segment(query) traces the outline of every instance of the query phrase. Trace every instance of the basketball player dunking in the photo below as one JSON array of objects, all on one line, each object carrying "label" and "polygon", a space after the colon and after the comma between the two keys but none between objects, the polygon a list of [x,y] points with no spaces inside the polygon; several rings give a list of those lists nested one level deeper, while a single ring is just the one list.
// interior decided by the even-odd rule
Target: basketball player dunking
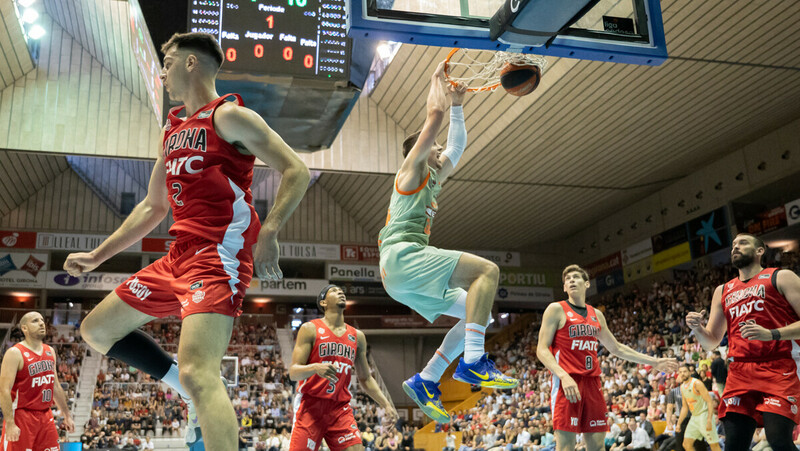
[{"label": "basketball player dunking", "polygon": [[720,405],[719,415],[725,429],[725,451],[748,450],[756,428],[763,426],[770,446],[775,451],[797,451],[792,439],[793,429],[800,419],[798,399],[800,395],[800,380],[798,376],[800,365],[800,300],[800,278],[793,271],[762,267],[761,260],[766,251],[766,245],[758,238],[749,234],[738,234],[732,242],[731,263],[739,270],[739,276],[716,288],[712,299],[708,324],[703,326],[704,311],[687,313],[686,321],[705,350],[712,350],[718,346],[727,331],[729,344],[728,355],[730,362],[728,376]]},{"label": "basketball player dunking", "polygon": [[[94,308],[81,325],[82,337],[96,350],[143,371],[175,388],[189,405],[187,444],[203,441],[207,450],[229,451],[237,448],[238,425],[233,407],[220,378],[220,364],[229,343],[234,317],[240,316],[240,307],[254,270],[260,278],[280,279],[278,233],[305,193],[310,179],[308,169],[295,153],[255,112],[244,107],[238,94],[218,96],[214,82],[224,56],[214,36],[202,33],[175,34],[163,47],[164,67],[161,77],[171,98],[185,104],[170,111],[145,199],[137,205],[118,230],[92,252],[69,255],[63,267],[73,276],[89,271],[136,242],[161,223],[171,207],[175,221],[169,232],[177,237],[167,255],[132,276]],[[251,184],[256,157],[283,175],[273,207],[261,226],[252,204]],[[177,363],[138,327],[155,319],[180,314],[182,324]],[[185,119],[177,116],[185,108]]]},{"label": "basketball player dunking", "polygon": [[331,451],[363,450],[362,441],[350,402],[351,394],[348,389],[353,369],[357,371],[358,378],[366,394],[386,410],[385,424],[394,425],[398,417],[395,408],[385,396],[371,374],[366,353],[367,343],[363,333],[344,322],[344,311],[346,307],[346,297],[341,288],[331,284],[322,290],[317,300],[319,309],[324,313],[323,317],[305,323],[300,327],[292,357],[292,363],[289,371],[291,380],[299,382],[294,402],[294,415],[290,451],[315,450],[319,448],[323,437]]},{"label": "basketball player dunking", "polygon": [[587,451],[604,451],[604,438],[610,427],[606,417],[607,408],[602,392],[600,376],[601,370],[597,355],[598,341],[613,355],[629,361],[652,366],[660,371],[673,372],[679,367],[676,359],[652,357],[635,351],[626,345],[619,343],[609,330],[603,313],[586,304],[586,291],[589,287],[589,277],[587,272],[577,265],[569,265],[562,272],[563,288],[568,295],[568,300],[550,304],[544,312],[537,348],[537,357],[553,374],[551,394],[551,411],[557,451],[571,451],[575,449],[577,434],[583,433]]},{"label": "basketball player dunking", "polygon": [[74,431],[74,424],[68,408],[67,398],[58,380],[56,370],[56,354],[53,348],[41,342],[46,335],[46,326],[42,315],[37,312],[28,312],[21,319],[19,325],[25,339],[8,349],[3,358],[0,370],[0,405],[3,415],[2,450],[7,451],[59,451],[58,434],[51,410],[53,401],[65,416],[65,425],[68,432]]},{"label": "basketball player dunking", "polygon": [[404,382],[403,389],[427,416],[441,423],[449,423],[450,417],[440,402],[439,380],[452,360],[464,353],[453,376],[455,380],[488,387],[509,389],[518,386],[518,381],[502,374],[488,358],[484,350],[485,334],[498,284],[499,272],[497,265],[483,258],[464,252],[440,249],[428,245],[432,223],[438,208],[437,197],[446,178],[453,172],[465,148],[467,139],[462,107],[466,86],[450,87],[452,105],[447,147],[444,151],[435,141],[447,107],[443,76],[444,62],[437,67],[432,77],[427,103],[427,116],[421,131],[408,137],[403,144],[404,161],[396,175],[385,227],[380,231],[379,238],[381,277],[386,291],[393,299],[408,306],[431,322],[442,314],[461,319],[448,333],[442,344],[424,369]]}]

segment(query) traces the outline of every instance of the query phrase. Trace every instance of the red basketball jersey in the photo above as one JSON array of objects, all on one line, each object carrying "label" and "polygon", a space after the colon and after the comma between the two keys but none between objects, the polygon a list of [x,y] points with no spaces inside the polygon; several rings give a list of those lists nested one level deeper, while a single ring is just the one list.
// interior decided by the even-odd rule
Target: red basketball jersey
[{"label": "red basketball jersey", "polygon": [[337,337],[328,327],[322,319],[311,320],[316,329],[315,341],[307,363],[333,363],[337,368],[337,374],[338,380],[335,384],[315,374],[299,383],[298,388],[298,393],[319,398],[324,398],[344,402],[350,402],[351,394],[348,389],[354,369],[357,349],[357,330],[348,324],[344,335]]},{"label": "red basketball jersey", "polygon": [[766,268],[748,281],[742,281],[737,277],[725,284],[723,288],[721,301],[727,324],[729,346],[728,357],[765,360],[792,359],[793,340],[771,341],[748,340],[741,337],[740,327],[748,322],[753,322],[767,329],[780,328],[799,320],[798,316],[784,296],[776,289],[777,268]]},{"label": "red basketball jersey", "polygon": [[593,306],[587,305],[587,317],[583,317],[573,310],[568,301],[562,301],[558,303],[564,310],[566,317],[566,324],[557,330],[550,348],[560,367],[564,369],[569,375],[592,376],[599,376],[601,371],[597,355],[598,342],[597,337],[601,328]]},{"label": "red basketball jersey", "polygon": [[23,368],[17,372],[11,393],[13,402],[16,409],[38,410],[47,410],[53,403],[53,392],[56,375],[55,352],[50,346],[43,344],[42,354],[38,355],[21,343],[13,345],[21,352],[23,360]]},{"label": "red basketball jersey", "polygon": [[258,217],[252,205],[251,187],[255,157],[251,155],[243,155],[235,147],[218,136],[215,131],[213,120],[216,109],[225,102],[227,97],[234,96],[239,105],[244,106],[239,94],[229,94],[216,99],[201,108],[189,118],[183,119],[176,116],[185,106],[173,108],[170,112],[165,128],[163,147],[167,176],[166,180],[174,221],[169,233],[177,236],[188,234],[205,238],[216,243],[223,243],[224,239],[241,241],[242,235],[257,234],[260,228]]}]

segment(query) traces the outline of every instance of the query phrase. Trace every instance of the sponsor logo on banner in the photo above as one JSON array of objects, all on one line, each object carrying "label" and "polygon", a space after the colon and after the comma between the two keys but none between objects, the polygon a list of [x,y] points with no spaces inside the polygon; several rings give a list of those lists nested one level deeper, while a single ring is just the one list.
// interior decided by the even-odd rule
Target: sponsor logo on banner
[{"label": "sponsor logo on banner", "polygon": [[373,265],[362,265],[340,264],[330,263],[326,265],[326,277],[331,281],[356,281],[377,282],[381,281],[379,266]]},{"label": "sponsor logo on banner", "polygon": [[800,199],[797,199],[791,202],[790,202],[785,205],[785,211],[787,219],[787,224],[792,225],[800,222]]},{"label": "sponsor logo on banner", "polygon": [[[75,234],[61,233],[48,233],[38,232],[36,240],[36,249],[79,251],[87,251],[95,249],[98,246],[109,236],[105,235]],[[128,252],[137,252],[141,251],[141,241],[124,250]]]},{"label": "sponsor logo on banner", "polygon": [[521,301],[540,304],[546,304],[552,302],[554,298],[553,293],[553,289],[549,287],[501,286],[498,289],[495,300],[514,301]]},{"label": "sponsor logo on banner", "polygon": [[247,290],[247,294],[277,295],[294,296],[317,296],[323,288],[329,284],[328,279],[294,279],[286,278],[278,281],[270,280],[260,280],[254,279]]},{"label": "sponsor logo on banner", "polygon": [[728,232],[727,207],[721,207],[707,214],[689,221],[687,225],[690,232],[691,254],[692,258],[699,258],[729,246],[730,241]]},{"label": "sponsor logo on banner", "polygon": [[337,282],[337,285],[342,289],[346,296],[358,296],[381,297],[389,297],[384,288],[382,282]]},{"label": "sponsor logo on banner", "polygon": [[605,274],[622,268],[621,252],[617,252],[592,263],[585,268],[591,277],[595,277],[599,274]]},{"label": "sponsor logo on banner", "polygon": [[655,235],[651,238],[653,251],[654,253],[658,253],[667,249],[671,248],[688,241],[688,237],[686,227],[686,223],[677,226]]},{"label": "sponsor logo on banner", "polygon": [[44,287],[45,273],[43,270],[47,265],[49,258],[48,254],[42,253],[14,252],[8,253],[0,253],[0,287],[9,288],[40,288]]},{"label": "sponsor logo on banner", "polygon": [[466,251],[472,254],[482,257],[493,262],[499,266],[514,267],[520,267],[520,252],[488,251]]},{"label": "sponsor logo on banner", "polygon": [[787,226],[787,211],[784,205],[760,213],[750,220],[745,221],[744,225],[747,233],[757,235],[771,232],[783,228]]},{"label": "sponsor logo on banner", "polygon": [[331,260],[336,261],[340,259],[340,245],[336,244],[315,244],[293,243],[280,243],[281,258],[289,259],[312,260]]},{"label": "sponsor logo on banner", "polygon": [[[62,271],[47,271],[46,289],[100,291],[111,291],[128,280],[131,274],[94,272],[86,273],[78,277],[73,277]],[[131,287],[132,291],[136,287]]]},{"label": "sponsor logo on banner", "polygon": [[548,286],[548,281],[555,280],[551,274],[549,278],[547,273],[541,270],[526,268],[503,268],[500,270],[499,281],[499,285],[522,286]]},{"label": "sponsor logo on banner", "polygon": [[622,265],[628,265],[653,255],[652,240],[649,238],[634,244],[626,248],[621,251]]},{"label": "sponsor logo on banner", "polygon": [[647,257],[625,266],[623,270],[624,274],[624,281],[627,283],[644,277],[653,273],[653,266],[652,257]]},{"label": "sponsor logo on banner", "polygon": [[653,266],[653,272],[656,273],[669,268],[691,261],[691,251],[689,242],[684,243],[655,254],[652,258]]},{"label": "sponsor logo on banner", "polygon": [[380,254],[379,247],[371,245],[342,245],[340,259],[343,261],[377,262],[380,260]]},{"label": "sponsor logo on banner", "polygon": [[6,230],[0,232],[0,247],[13,248],[19,248],[34,249],[36,246],[36,232],[16,231],[4,231]]},{"label": "sponsor logo on banner", "polygon": [[622,269],[619,269],[604,275],[597,276],[597,285],[598,294],[608,290],[622,286],[624,283],[624,275]]}]

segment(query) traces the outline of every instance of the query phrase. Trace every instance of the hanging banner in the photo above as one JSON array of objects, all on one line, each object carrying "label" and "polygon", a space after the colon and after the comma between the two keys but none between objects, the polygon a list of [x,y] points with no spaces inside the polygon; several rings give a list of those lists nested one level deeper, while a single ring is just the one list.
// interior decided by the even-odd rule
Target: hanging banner
[{"label": "hanging banner", "polygon": [[297,243],[289,243],[279,242],[281,253],[281,259],[316,260],[323,260],[339,261],[341,252],[340,245],[336,244],[319,244]]},{"label": "hanging banner", "polygon": [[653,261],[652,257],[647,257],[628,265],[623,268],[624,278],[625,283],[627,283],[644,277],[653,273]]},{"label": "hanging banner", "polygon": [[699,258],[730,246],[730,239],[728,225],[727,211],[726,207],[721,207],[711,212],[687,222],[687,226],[690,234],[691,252],[691,258]]},{"label": "hanging banner", "polygon": [[598,293],[602,293],[611,289],[621,287],[625,282],[624,277],[622,269],[618,269],[609,273],[597,277],[597,289]]},{"label": "hanging banner", "polygon": [[0,287],[7,288],[40,288],[44,287],[45,275],[45,270],[48,264],[49,255],[45,253],[37,253],[15,252],[6,253],[0,252]]},{"label": "hanging banner", "polygon": [[378,265],[359,265],[332,263],[326,264],[326,276],[329,281],[354,281],[377,282],[381,282],[380,269]]},{"label": "hanging banner", "polygon": [[646,258],[653,255],[652,239],[649,238],[634,244],[626,248],[621,251],[622,265],[625,266]]},{"label": "hanging banner", "polygon": [[36,232],[5,230],[0,230],[0,248],[11,248],[32,249],[36,248]]},{"label": "hanging banner", "polygon": [[341,245],[340,261],[347,261],[372,262],[377,263],[380,259],[379,247],[375,245],[356,245],[351,244],[347,245]]},{"label": "hanging banner", "polygon": [[672,228],[664,232],[655,235],[651,238],[652,242],[653,253],[657,253],[676,246],[680,244],[688,241],[688,237],[686,229],[686,225],[685,223]]},{"label": "hanging banner", "polygon": [[120,273],[92,272],[83,274],[78,277],[74,277],[62,271],[48,271],[47,276],[46,289],[90,291],[111,291],[115,289],[129,278],[132,274]]},{"label": "hanging banner", "polygon": [[691,252],[689,242],[684,243],[655,254],[652,258],[653,266],[653,272],[656,273],[669,268],[691,261]]},{"label": "hanging banner", "polygon": [[606,274],[618,269],[622,268],[621,252],[617,252],[615,253],[589,264],[585,269],[589,274],[590,277],[595,277],[601,274]]}]

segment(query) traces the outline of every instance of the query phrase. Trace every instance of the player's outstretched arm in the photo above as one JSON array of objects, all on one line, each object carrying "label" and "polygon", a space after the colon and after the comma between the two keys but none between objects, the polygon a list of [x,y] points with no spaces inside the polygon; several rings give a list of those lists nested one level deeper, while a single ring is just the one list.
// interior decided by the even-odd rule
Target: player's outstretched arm
[{"label": "player's outstretched arm", "polygon": [[723,338],[727,327],[721,303],[722,299],[722,284],[716,288],[712,298],[710,310],[709,319],[707,326],[703,326],[703,318],[705,315],[705,310],[698,312],[689,312],[686,317],[686,324],[694,333],[703,348],[708,351],[715,349],[719,345]]},{"label": "player's outstretched arm", "polygon": [[556,331],[563,326],[562,321],[566,321],[562,308],[556,303],[552,303],[546,309],[543,315],[542,324],[540,329],[537,347],[537,357],[548,370],[561,380],[561,386],[568,400],[573,403],[579,401],[581,398],[576,382],[571,377],[558,363],[549,348],[552,344]]},{"label": "player's outstretched arm", "polygon": [[20,352],[17,348],[13,347],[7,350],[2,361],[0,368],[0,407],[4,418],[6,439],[11,442],[19,440],[20,429],[15,423],[13,404],[11,393],[17,372],[22,368],[23,359]]},{"label": "player's outstretched arm", "polygon": [[431,85],[427,100],[427,113],[425,123],[415,144],[405,159],[398,173],[397,183],[400,190],[405,191],[413,191],[423,182],[428,173],[427,161],[433,144],[441,126],[446,108],[446,92],[444,86],[444,61],[438,65],[436,70],[431,77]]},{"label": "player's outstretched arm", "polygon": [[299,204],[307,190],[310,179],[309,170],[293,149],[252,110],[227,102],[219,107],[214,117],[215,130],[224,139],[238,148],[244,153],[253,155],[271,168],[280,172],[282,176],[273,206],[263,222],[254,254],[254,271],[259,278],[278,280],[283,277],[278,264],[280,253],[277,239],[278,233]]},{"label": "player's outstretched arm", "polygon": [[[63,414],[65,418],[65,422],[64,424],[68,432],[74,432],[74,422],[71,414],[69,408],[67,396],[62,387],[58,378],[57,371],[55,371],[53,400],[58,408]],[[55,365],[57,369],[57,357],[54,352]]]},{"label": "player's outstretched arm", "polygon": [[[108,259],[139,241],[160,224],[169,211],[169,204],[166,183],[166,169],[162,150],[159,148],[156,161],[149,182],[147,195],[131,212],[119,228],[93,251],[69,254],[63,267],[72,277],[91,271]],[[163,142],[163,130],[159,143]]]},{"label": "player's outstretched arm", "polygon": [[292,355],[292,363],[289,369],[289,373],[291,381],[297,381],[304,380],[316,374],[327,379],[333,383],[337,383],[338,379],[334,365],[318,363],[308,364],[308,359],[314,344],[316,331],[313,323],[307,322],[300,327]]},{"label": "player's outstretched arm", "polygon": [[381,390],[377,382],[372,375],[368,362],[366,352],[367,344],[365,336],[362,331],[357,330],[357,351],[355,364],[358,379],[366,394],[385,409],[387,417],[384,422],[394,425],[398,419],[398,415],[394,406],[388,399]]},{"label": "player's outstretched arm", "polygon": [[[741,327],[740,330],[743,338],[754,340],[766,341],[777,340],[795,340],[800,339],[800,321],[798,321],[783,327],[772,330],[767,329],[757,324],[747,324]],[[776,277],[776,287],[781,294],[786,298],[796,313],[800,316],[800,278],[797,274],[790,270],[778,270]]]},{"label": "player's outstretched arm", "polygon": [[628,346],[618,342],[609,329],[603,313],[599,310],[595,310],[599,322],[601,326],[598,339],[608,350],[612,354],[623,359],[636,363],[651,365],[660,371],[671,372],[677,370],[678,364],[677,360],[673,358],[659,358],[653,357],[637,352]]},{"label": "player's outstretched arm", "polygon": [[441,183],[451,175],[457,165],[464,150],[467,144],[467,134],[462,105],[467,89],[466,85],[460,84],[456,86],[449,85],[448,89],[451,96],[450,122],[448,132],[447,146],[440,156],[440,161],[443,165],[439,171],[439,178]]}]

